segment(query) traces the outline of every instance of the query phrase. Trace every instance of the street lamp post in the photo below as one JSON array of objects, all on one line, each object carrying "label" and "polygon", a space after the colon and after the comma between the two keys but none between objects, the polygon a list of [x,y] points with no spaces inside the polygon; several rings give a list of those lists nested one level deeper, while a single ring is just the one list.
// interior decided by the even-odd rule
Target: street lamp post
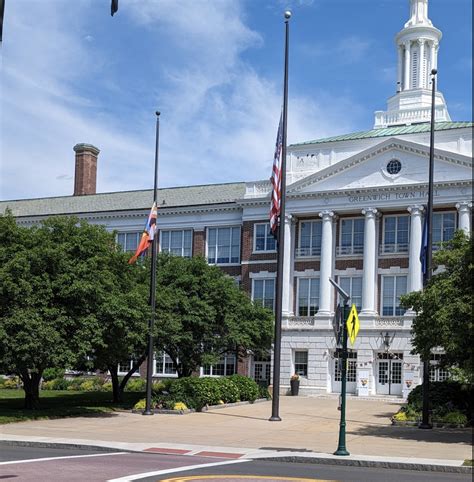
[{"label": "street lamp post", "polygon": [[330,278],[330,282],[336,289],[343,300],[342,323],[342,342],[341,365],[341,400],[340,411],[339,440],[337,449],[333,455],[346,456],[350,455],[350,454],[346,447],[346,380],[347,376],[348,342],[348,336],[347,321],[350,312],[349,303],[350,297],[335,281]]}]

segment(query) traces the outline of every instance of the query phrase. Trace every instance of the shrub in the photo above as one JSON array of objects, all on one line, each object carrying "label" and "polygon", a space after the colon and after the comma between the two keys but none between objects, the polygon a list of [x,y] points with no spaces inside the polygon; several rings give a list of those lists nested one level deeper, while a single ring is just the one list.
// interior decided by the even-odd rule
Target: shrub
[{"label": "shrub", "polygon": [[258,398],[270,400],[272,398],[270,392],[269,393],[269,388],[267,384],[261,383],[262,384],[258,384],[259,391]]},{"label": "shrub", "polygon": [[188,407],[200,410],[207,405],[217,405],[221,397],[220,388],[218,379],[208,378],[187,377],[172,381],[169,390],[170,399],[184,402]]},{"label": "shrub", "polygon": [[46,368],[43,372],[43,373],[42,377],[44,381],[51,381],[55,379],[64,378],[65,372],[65,370],[61,368]]},{"label": "shrub", "polygon": [[97,391],[99,386],[95,381],[96,380],[86,380],[79,385],[79,389],[82,391]]},{"label": "shrub", "polygon": [[56,378],[58,379],[51,380],[52,384],[51,386],[51,390],[67,390],[71,384],[69,381],[63,378]]},{"label": "shrub", "polygon": [[400,411],[396,413],[393,417],[396,421],[407,421],[408,419],[406,412],[400,410]]},{"label": "shrub", "polygon": [[[430,383],[429,395],[431,407],[434,413],[443,414],[454,409],[460,410],[465,413],[470,413],[472,396],[472,389],[458,382],[450,381],[434,382]],[[417,411],[422,410],[422,386],[420,385],[412,390],[408,396],[408,406]]]},{"label": "shrub", "polygon": [[134,378],[136,379],[129,380],[126,386],[125,387],[125,391],[130,392],[141,392],[145,391],[146,387],[146,380],[141,378]]},{"label": "shrub", "polygon": [[112,383],[113,382],[108,381],[103,384],[101,388],[102,391],[111,392],[113,388]]},{"label": "shrub", "polygon": [[227,378],[230,380],[238,387],[239,393],[239,399],[242,401],[248,401],[252,402],[256,400],[259,396],[260,391],[257,383],[252,379],[248,377],[236,374]]},{"label": "shrub", "polygon": [[239,386],[229,377],[223,377],[221,378],[214,379],[217,385],[220,396],[218,403],[222,401],[225,403],[233,403],[238,401],[242,399],[240,393]]},{"label": "shrub", "polygon": [[465,414],[457,410],[448,413],[443,417],[442,421],[446,423],[453,424],[462,425],[466,425],[468,420]]},{"label": "shrub", "polygon": [[187,410],[187,406],[182,402],[176,402],[173,407],[174,410]]},{"label": "shrub", "polygon": [[3,380],[2,387],[0,388],[7,389],[17,389],[22,387],[19,377],[14,377],[12,378],[8,378]]},{"label": "shrub", "polygon": [[141,399],[134,405],[134,409],[137,410],[144,410],[146,407],[146,399],[144,398],[145,399]]}]

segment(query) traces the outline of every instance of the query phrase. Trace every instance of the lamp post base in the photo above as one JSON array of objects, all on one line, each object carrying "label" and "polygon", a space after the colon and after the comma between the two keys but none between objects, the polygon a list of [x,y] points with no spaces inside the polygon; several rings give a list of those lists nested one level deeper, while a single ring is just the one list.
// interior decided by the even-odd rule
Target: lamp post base
[{"label": "lamp post base", "polygon": [[269,421],[281,421],[282,419],[278,416],[271,416],[269,419]]},{"label": "lamp post base", "polygon": [[154,415],[154,412],[150,410],[146,410],[142,412],[142,415]]},{"label": "lamp post base", "polygon": [[343,456],[348,456],[351,454],[344,448],[338,448],[334,454],[334,455]]},{"label": "lamp post base", "polygon": [[421,429],[431,429],[433,428],[432,424],[428,423],[423,423],[423,422],[419,424],[418,428]]}]

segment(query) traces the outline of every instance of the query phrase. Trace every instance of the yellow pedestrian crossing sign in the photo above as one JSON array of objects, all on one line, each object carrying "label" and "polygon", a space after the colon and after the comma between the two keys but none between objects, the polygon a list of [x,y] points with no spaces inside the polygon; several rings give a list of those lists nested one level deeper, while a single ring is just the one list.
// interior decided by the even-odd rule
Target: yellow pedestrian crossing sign
[{"label": "yellow pedestrian crossing sign", "polygon": [[352,346],[354,343],[360,328],[360,324],[357,311],[355,305],[353,304],[350,312],[346,322],[348,331],[348,333]]}]

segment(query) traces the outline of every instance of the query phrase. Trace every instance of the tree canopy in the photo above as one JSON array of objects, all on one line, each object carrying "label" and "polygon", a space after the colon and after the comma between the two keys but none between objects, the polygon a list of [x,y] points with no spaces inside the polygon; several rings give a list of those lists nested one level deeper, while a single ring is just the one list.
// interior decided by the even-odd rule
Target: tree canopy
[{"label": "tree canopy", "polygon": [[179,376],[189,376],[201,366],[214,363],[225,353],[230,352],[244,356],[248,350],[255,351],[269,349],[271,345],[273,320],[273,314],[268,310],[253,304],[247,295],[237,286],[232,278],[223,273],[220,268],[208,265],[204,258],[198,257],[188,259],[160,254],[157,266],[157,331],[156,344],[159,349],[166,351],[176,365]]},{"label": "tree canopy", "polygon": [[473,285],[473,239],[468,237],[461,231],[457,231],[453,239],[445,244],[434,254],[434,267],[441,266],[440,272],[432,277],[427,287],[422,291],[410,293],[402,297],[401,302],[406,309],[412,307],[416,314],[413,324],[413,344],[417,353],[425,359],[429,359],[430,350],[436,347],[442,347],[445,351],[445,365],[450,366],[456,366],[464,370],[467,375],[472,379],[474,362],[472,347],[474,342],[472,301]]}]

